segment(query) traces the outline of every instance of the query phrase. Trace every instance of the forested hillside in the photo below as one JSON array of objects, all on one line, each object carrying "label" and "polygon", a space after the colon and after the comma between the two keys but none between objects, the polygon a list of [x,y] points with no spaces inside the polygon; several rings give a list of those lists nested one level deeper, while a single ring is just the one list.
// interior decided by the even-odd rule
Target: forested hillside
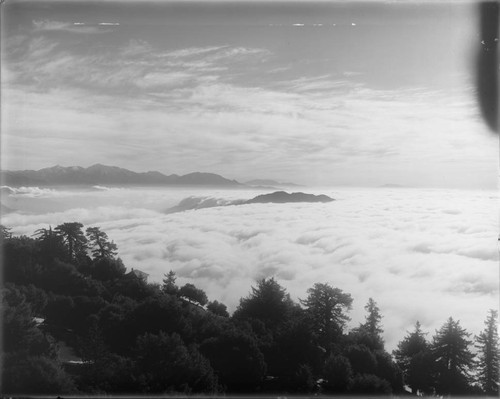
[{"label": "forested hillside", "polygon": [[273,278],[258,280],[231,316],[225,305],[207,297],[204,291],[193,284],[177,285],[175,270],[166,274],[162,284],[148,283],[146,273],[126,267],[117,255],[118,248],[99,227],[85,227],[76,221],[35,231],[32,236],[13,236],[5,226],[1,231],[4,277],[3,298],[3,357],[2,394],[9,394],[240,394],[375,394],[498,395],[498,312],[490,309],[480,336],[473,336],[451,316],[436,332],[424,332],[416,319],[414,331],[402,332],[398,348],[391,354],[384,348],[382,314],[374,298],[367,301],[365,322],[350,330],[346,328],[353,299],[347,292],[323,282],[308,288],[299,304],[292,300],[283,286]]}]

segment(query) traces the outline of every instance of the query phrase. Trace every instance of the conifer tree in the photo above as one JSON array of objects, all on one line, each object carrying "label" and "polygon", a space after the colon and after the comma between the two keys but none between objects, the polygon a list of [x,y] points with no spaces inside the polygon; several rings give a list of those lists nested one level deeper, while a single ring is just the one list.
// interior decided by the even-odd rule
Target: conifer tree
[{"label": "conifer tree", "polygon": [[433,338],[432,349],[436,367],[436,393],[441,395],[466,394],[470,387],[470,372],[474,362],[474,356],[469,347],[473,342],[468,339],[471,334],[461,327],[459,321],[455,321],[450,317]]},{"label": "conifer tree", "polygon": [[417,391],[426,392],[430,392],[432,383],[432,359],[429,344],[425,338],[426,333],[422,332],[420,323],[417,321],[415,325],[415,330],[407,335],[403,340],[399,342],[397,349],[393,353],[398,367],[402,370],[404,379],[407,385],[412,389],[412,393],[417,393]]},{"label": "conifer tree", "polygon": [[365,324],[364,324],[366,331],[373,335],[379,335],[383,333],[383,329],[381,327],[381,321],[382,317],[380,313],[380,310],[373,298],[369,298],[368,304],[364,307],[368,314],[365,318],[366,320]]},{"label": "conifer tree", "polygon": [[319,340],[320,345],[326,350],[327,355],[331,354],[332,348],[334,343],[341,335],[344,327],[349,318],[344,312],[350,310],[353,300],[350,294],[344,292],[338,288],[334,288],[327,284],[323,283],[317,283],[312,288],[307,289],[308,297],[304,300],[300,301],[305,307],[312,320],[313,328]]},{"label": "conifer tree", "polygon": [[365,317],[365,323],[361,325],[360,329],[371,338],[372,344],[373,349],[383,349],[384,343],[382,336],[383,330],[381,324],[382,315],[380,314],[380,310],[377,304],[373,299],[374,298],[370,298],[364,308],[368,313]]},{"label": "conifer tree", "polygon": [[494,310],[490,310],[485,323],[485,329],[476,338],[476,347],[478,350],[478,381],[485,394],[493,396],[498,396],[499,392],[499,348],[498,325],[498,311]]},{"label": "conifer tree", "polygon": [[76,222],[68,222],[56,226],[55,231],[58,234],[63,237],[63,239],[67,245],[68,253],[68,257],[70,262],[76,260],[78,255],[83,253],[86,248],[87,240],[82,231],[83,224]]},{"label": "conifer tree", "polygon": [[289,317],[295,305],[286,291],[273,277],[267,279],[263,278],[257,282],[257,287],[251,287],[252,291],[249,296],[240,299],[240,303],[233,315],[234,319],[245,320],[258,320],[263,323],[268,329],[273,329]]},{"label": "conifer tree", "polygon": [[177,285],[175,284],[176,280],[176,276],[174,271],[170,270],[168,274],[164,275],[165,277],[163,280],[162,291],[166,294],[172,295],[176,295],[178,293],[179,289]]},{"label": "conifer tree", "polygon": [[112,259],[117,253],[117,248],[116,244],[112,241],[110,242],[106,233],[102,231],[99,227],[90,227],[86,229],[86,234],[88,238],[89,243],[92,249],[92,254],[95,259]]}]

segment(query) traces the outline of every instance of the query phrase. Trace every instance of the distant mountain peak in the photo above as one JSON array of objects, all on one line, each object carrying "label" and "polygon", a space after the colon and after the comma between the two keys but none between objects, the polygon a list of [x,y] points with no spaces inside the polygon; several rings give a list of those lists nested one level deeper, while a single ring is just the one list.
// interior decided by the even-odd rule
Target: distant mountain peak
[{"label": "distant mountain peak", "polygon": [[201,172],[195,172],[182,176],[174,174],[167,176],[157,171],[141,172],[134,172],[123,168],[97,163],[89,167],[85,168],[78,166],[72,166],[66,167],[59,165],[38,170],[10,171],[1,171],[1,177],[4,184],[12,186],[49,186],[72,185],[118,185],[122,186],[131,185],[142,185],[147,186],[152,185],[156,186],[160,185],[195,185],[218,186],[236,186],[241,184],[235,181],[227,179],[222,176],[213,173]]},{"label": "distant mountain peak", "polygon": [[247,201],[246,200],[246,204],[261,203],[276,203],[299,202],[331,202],[335,200],[328,196],[323,194],[319,195],[310,194],[299,192],[288,193],[284,191],[277,191],[272,193],[268,194],[259,195]]}]

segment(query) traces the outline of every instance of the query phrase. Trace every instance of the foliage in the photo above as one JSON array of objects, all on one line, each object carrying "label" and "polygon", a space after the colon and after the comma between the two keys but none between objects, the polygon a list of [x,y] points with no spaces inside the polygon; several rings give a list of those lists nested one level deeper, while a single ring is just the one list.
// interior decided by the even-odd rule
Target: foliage
[{"label": "foliage", "polygon": [[89,246],[92,251],[93,259],[113,259],[117,252],[117,247],[115,243],[109,241],[106,233],[102,231],[99,227],[90,227],[86,229],[86,235],[88,239]]},{"label": "foliage", "polygon": [[2,393],[7,394],[39,395],[46,394],[62,394],[75,392],[75,387],[74,382],[70,377],[55,360],[44,356],[21,356],[9,355],[4,358],[2,378]]},{"label": "foliage", "polygon": [[307,289],[308,297],[304,300],[300,300],[307,310],[311,318],[314,331],[318,339],[319,344],[325,349],[327,354],[331,354],[333,345],[340,337],[349,318],[344,312],[350,310],[353,300],[350,294],[345,293],[338,288],[334,288],[325,283],[316,283],[312,288]]},{"label": "foliage", "polygon": [[[350,295],[325,283],[318,283],[307,290],[307,298],[298,305],[274,278],[260,279],[230,317],[226,305],[214,300],[209,302],[204,291],[189,282],[179,289],[173,270],[166,274],[162,286],[130,274],[117,256],[117,248],[99,227],[86,228],[88,240],[83,236],[83,224],[73,222],[37,230],[33,237],[13,235],[2,225],[4,285],[2,292],[4,362],[1,393],[33,395],[71,394],[94,395],[123,394],[211,394],[264,393],[314,394],[400,394],[404,381],[415,392],[445,394],[498,394],[498,349],[497,312],[490,311],[483,331],[476,338],[478,361],[474,362],[469,335],[452,317],[436,333],[431,343],[427,342],[418,321],[413,332],[407,334],[393,353],[395,362],[384,349],[380,309],[371,297],[366,306],[367,315],[364,323],[348,332],[346,326],[353,299]],[[68,363],[68,358],[76,358],[83,362]],[[471,386],[473,376],[477,378],[477,385]]]},{"label": "foliage", "polygon": [[293,391],[300,393],[308,393],[313,391],[315,386],[314,376],[312,370],[310,366],[306,364],[300,364],[297,369],[293,376]]},{"label": "foliage", "polygon": [[7,285],[2,291],[3,329],[3,351],[7,353],[21,354],[22,353],[29,356],[43,356],[54,357],[55,353],[55,349],[41,330],[36,327],[36,323],[33,317],[31,307],[26,298],[20,291],[11,285]]},{"label": "foliage", "polygon": [[411,389],[413,393],[422,392],[431,393],[433,384],[432,377],[432,371],[434,363],[431,353],[429,345],[425,338],[426,333],[422,332],[420,323],[417,321],[415,325],[415,330],[407,335],[403,340],[399,342],[397,349],[393,353],[396,360],[397,364],[403,373],[404,380]]},{"label": "foliage", "polygon": [[323,374],[323,378],[325,379],[324,388],[327,393],[346,392],[353,374],[350,362],[345,356],[339,355],[330,355],[325,362]]},{"label": "foliage", "polygon": [[175,284],[176,280],[176,276],[174,271],[170,270],[163,280],[163,284],[161,288],[163,293],[170,295],[177,295],[177,294],[179,290],[178,286]]},{"label": "foliage", "polygon": [[436,393],[445,395],[466,393],[470,382],[470,371],[474,363],[474,356],[469,347],[473,342],[467,338],[471,335],[465,329],[461,327],[459,321],[455,321],[450,317],[444,325],[438,330],[433,338],[432,350],[436,366]]},{"label": "foliage", "polygon": [[381,321],[382,317],[380,313],[380,310],[375,301],[370,297],[368,302],[364,307],[368,314],[365,318],[365,323],[361,324],[355,332],[357,335],[357,341],[364,344],[372,350],[384,349],[384,343],[382,337],[383,330],[381,326]]},{"label": "foliage", "polygon": [[226,387],[229,392],[254,392],[259,388],[263,381],[266,370],[266,366],[263,354],[259,349],[255,338],[250,334],[236,328],[233,328],[222,332],[218,336],[206,339],[200,346],[201,353],[208,358],[219,378],[219,382]]},{"label": "foliage", "polygon": [[478,350],[479,363],[478,364],[478,381],[481,387],[486,394],[492,396],[498,396],[499,392],[499,384],[500,380],[499,373],[500,352],[499,348],[498,325],[498,311],[494,310],[490,310],[485,323],[485,329],[476,338],[476,346]]},{"label": "foliage", "polygon": [[39,242],[40,252],[40,263],[43,265],[48,265],[52,261],[57,258],[64,259],[66,250],[63,240],[62,236],[55,231],[54,231],[50,225],[48,229],[43,228],[36,230],[33,236],[37,237],[37,241]]},{"label": "foliage", "polygon": [[42,271],[42,266],[38,263],[39,249],[36,244],[36,241],[26,236],[20,236],[8,239],[3,242],[3,276],[5,282],[12,282],[16,284],[36,284]]},{"label": "foliage", "polygon": [[193,347],[186,347],[180,336],[175,333],[169,335],[160,331],[158,335],[147,333],[137,338],[137,361],[136,372],[138,376],[139,383],[143,388],[143,392],[154,393],[170,393],[179,392],[183,393],[198,392],[216,392],[218,388],[216,378],[209,362]]},{"label": "foliage", "polygon": [[377,367],[377,360],[375,354],[366,346],[362,344],[354,344],[349,346],[344,350],[344,354],[350,362],[352,369],[355,374],[375,374]]},{"label": "foliage", "polygon": [[289,314],[295,306],[284,288],[273,278],[262,279],[257,282],[257,287],[251,287],[252,291],[248,297],[240,299],[240,303],[233,315],[234,318],[242,320],[258,320],[262,322],[266,328],[272,329],[288,318]]},{"label": "foliage", "polygon": [[349,387],[349,392],[353,394],[382,394],[386,395],[391,394],[392,391],[389,382],[376,376],[372,374],[357,374],[351,381]]},{"label": "foliage", "polygon": [[113,259],[109,257],[98,257],[95,261],[90,264],[88,272],[92,278],[101,281],[106,281],[118,279],[124,275],[126,271],[126,268],[120,258],[116,259]]},{"label": "foliage", "polygon": [[179,289],[178,296],[187,300],[192,303],[202,306],[206,305],[208,301],[207,297],[204,291],[198,288],[191,283],[187,283]]},{"label": "foliage", "polygon": [[82,230],[83,224],[76,222],[68,222],[56,226],[55,231],[58,235],[62,236],[65,243],[66,243],[68,252],[68,259],[71,263],[71,261],[76,261],[85,255],[85,251],[87,247],[87,240]]},{"label": "foliage", "polygon": [[224,317],[229,317],[229,313],[227,311],[227,306],[215,300],[216,301],[212,301],[207,304],[207,310],[215,314],[216,315]]}]

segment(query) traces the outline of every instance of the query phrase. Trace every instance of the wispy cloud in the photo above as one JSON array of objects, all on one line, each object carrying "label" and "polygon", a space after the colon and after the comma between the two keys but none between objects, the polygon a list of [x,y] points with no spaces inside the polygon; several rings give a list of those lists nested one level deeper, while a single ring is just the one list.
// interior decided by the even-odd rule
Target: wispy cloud
[{"label": "wispy cloud", "polygon": [[[416,182],[433,185],[472,185],[482,187],[495,186],[498,154],[491,136],[482,136],[478,110],[469,88],[457,88],[453,93],[414,88],[393,90],[373,89],[342,73],[311,74],[290,78],[288,64],[281,66],[274,61],[275,55],[265,48],[223,45],[174,49],[159,49],[144,40],[131,40],[112,48],[87,43],[83,52],[64,40],[43,35],[38,37],[12,37],[7,42],[7,58],[1,69],[6,79],[4,87],[3,131],[8,151],[2,162],[9,164],[16,159],[31,159],[38,167],[47,166],[57,153],[59,163],[71,163],[79,148],[87,148],[87,162],[102,162],[103,157],[114,163],[137,169],[159,169],[165,172],[186,173],[196,170],[207,170],[244,180],[264,176],[282,179],[293,175],[299,183],[320,184],[381,184],[389,182],[405,183],[409,176]],[[246,81],[254,66],[259,68],[259,80]],[[26,140],[38,143],[35,149],[26,147]],[[285,74],[268,73],[281,68]],[[139,140],[138,132],[147,132]]]},{"label": "wispy cloud", "polygon": [[[34,20],[33,25],[35,30],[40,32],[47,31],[57,31],[77,33],[91,34],[98,33],[103,33],[112,32],[109,28],[111,26],[118,26],[120,23],[110,23],[106,22],[94,24],[87,24],[83,22],[65,22],[49,20]],[[107,29],[101,28],[105,26]]]},{"label": "wispy cloud", "polygon": [[[13,52],[6,54],[7,68],[16,71],[17,80],[21,83],[33,82],[48,89],[63,86],[69,88],[73,87],[104,91],[109,89],[121,92],[133,89],[153,91],[157,92],[178,82],[176,85],[194,85],[207,78],[207,73],[215,73],[228,70],[229,65],[246,64],[256,62],[269,54],[264,49],[222,46],[201,48],[188,48],[171,51],[159,51],[151,47],[147,41],[132,40],[124,46],[108,51],[103,51],[97,47],[94,51],[77,52],[60,40],[47,38],[42,36],[30,40],[15,38],[21,47],[17,46],[15,55],[11,46],[7,46]],[[100,29],[100,28],[50,21],[36,22],[37,30],[65,30]],[[91,43],[88,48],[93,48]]]}]

